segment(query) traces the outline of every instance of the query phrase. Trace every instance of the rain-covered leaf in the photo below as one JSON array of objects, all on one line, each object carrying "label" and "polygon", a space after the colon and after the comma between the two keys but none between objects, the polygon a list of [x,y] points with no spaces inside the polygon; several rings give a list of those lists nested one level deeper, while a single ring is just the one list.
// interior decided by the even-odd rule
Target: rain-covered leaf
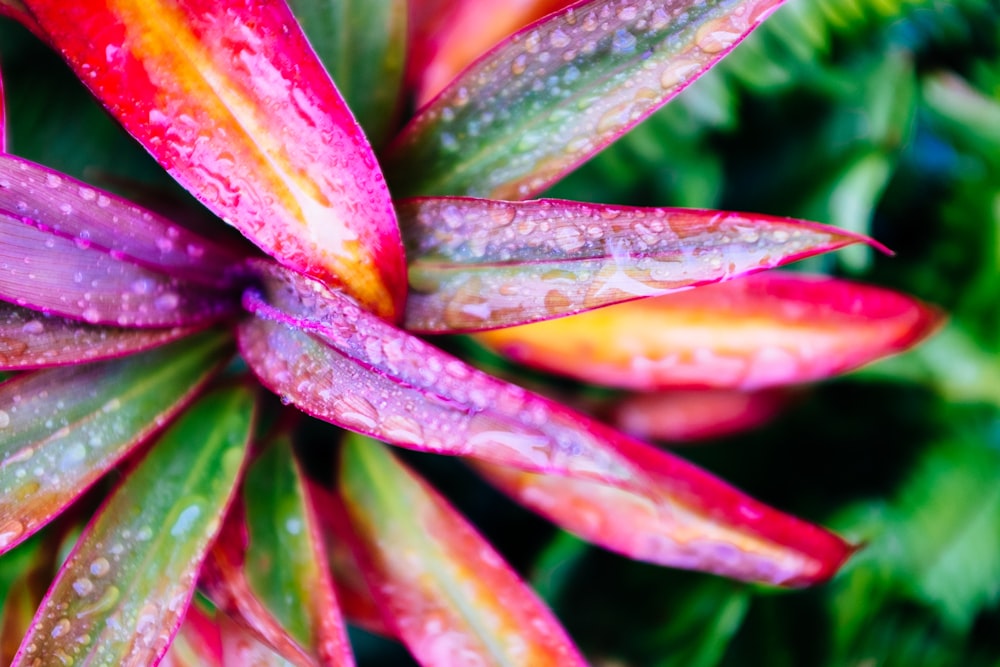
[{"label": "rain-covered leaf", "polygon": [[401,446],[435,453],[468,456],[526,471],[602,483],[678,509],[691,518],[686,533],[659,535],[662,550],[679,565],[702,568],[732,577],[792,585],[827,579],[842,563],[851,550],[838,537],[757,502],[679,458],[628,437],[592,419],[552,401],[486,375],[362,310],[347,298],[307,278],[264,265],[261,277],[267,298],[250,290],[243,303],[254,316],[240,325],[239,342],[243,356],[265,386],[308,413],[335,424]]},{"label": "rain-covered leaf", "polygon": [[290,5],[312,45],[374,147],[380,147],[390,136],[399,112],[403,70],[407,44],[407,2],[403,0],[289,0]]},{"label": "rain-covered leaf", "polygon": [[390,623],[418,661],[428,667],[448,667],[455,664],[565,666],[586,664],[549,610],[466,520],[419,478],[395,461],[387,449],[377,442],[351,437],[345,445],[341,470],[341,487],[345,505],[361,544],[359,556]]},{"label": "rain-covered leaf", "polygon": [[466,195],[505,199],[527,199],[572,170],[657,109],[725,55],[779,5],[781,0],[674,0],[667,2],[624,0],[595,0],[573,5],[512,36],[464,72],[415,117],[389,150],[387,168],[396,196],[431,195]]},{"label": "rain-covered leaf", "polygon": [[643,439],[663,440],[672,443],[697,441],[721,437],[760,426],[772,419],[786,406],[790,399],[788,392],[777,390],[765,390],[750,392],[721,389],[675,390],[632,394],[617,401],[611,410],[610,421],[624,432]]},{"label": "rain-covered leaf", "polygon": [[13,547],[54,517],[132,449],[160,428],[226,360],[231,341],[226,334],[208,332],[139,355],[118,360],[25,373],[0,386],[0,552]]},{"label": "rain-covered leaf", "polygon": [[64,318],[44,315],[32,310],[0,302],[0,369],[28,369],[96,361],[123,356],[167,343],[189,334],[192,330],[179,327],[167,329],[133,329],[90,325]]},{"label": "rain-covered leaf", "polygon": [[866,238],[833,227],[773,216],[684,209],[645,209],[554,200],[511,202],[461,198],[422,198],[401,202],[397,208],[407,244],[411,293],[407,305],[406,328],[420,332],[472,331],[515,325],[567,315],[623,301],[662,294],[735,277],[860,242],[878,245]]},{"label": "rain-covered leaf", "polygon": [[[829,536],[816,531],[810,535],[806,525],[778,524],[773,516],[765,520],[760,510],[773,513],[771,509],[744,504],[734,512],[719,495],[708,504],[715,503],[715,511],[698,508],[676,490],[673,498],[662,492],[637,492],[584,480],[533,473],[478,461],[472,464],[483,476],[513,499],[568,531],[588,541],[631,558],[660,565],[719,573],[732,578],[762,581],[779,585],[802,585],[824,580],[832,576],[853,550],[847,545],[831,541]],[[665,489],[682,483],[677,472],[661,464],[670,460],[662,456],[645,456],[649,474],[658,479]],[[789,549],[781,540],[794,537],[799,546]],[[768,536],[764,539],[750,530],[754,523]],[[688,481],[687,493],[699,494]],[[811,546],[814,553],[806,555]]]},{"label": "rain-covered leaf", "polygon": [[444,3],[439,0],[417,0],[412,3],[416,24],[410,32],[412,39],[408,68],[418,106],[425,104],[444,88],[457,74],[501,40],[529,23],[570,4],[574,0],[508,0],[498,3],[487,0],[463,0]]},{"label": "rain-covered leaf", "polygon": [[293,457],[290,442],[282,437],[265,450],[248,469],[242,491],[242,506],[230,513],[222,536],[212,551],[210,589],[225,611],[239,618],[288,659],[299,664],[319,664],[352,665],[353,661],[333,586],[318,521],[309,504],[303,473]]},{"label": "rain-covered leaf", "polygon": [[24,3],[85,84],[176,179],[215,212],[283,263],[343,286],[379,315],[398,317],[405,297],[405,266],[397,225],[384,181],[366,139],[284,3],[250,3],[234,0],[179,3],[143,0],[74,2],[71,6],[52,0],[30,0]]},{"label": "rain-covered leaf", "polygon": [[598,384],[644,390],[711,387],[751,390],[770,386],[813,381],[851,370],[881,357],[907,349],[931,333],[942,322],[939,311],[905,295],[880,288],[827,277],[777,272],[766,272],[681,293],[627,303],[566,318],[477,334],[478,339],[489,347],[523,363]]},{"label": "rain-covered leaf", "polygon": [[221,518],[230,500],[245,455],[254,413],[252,391],[238,387],[216,391],[202,399],[172,426],[124,480],[89,525],[54,581],[19,651],[15,666],[33,665],[38,658],[58,664],[152,665],[163,656],[187,609],[205,552],[221,525]]}]

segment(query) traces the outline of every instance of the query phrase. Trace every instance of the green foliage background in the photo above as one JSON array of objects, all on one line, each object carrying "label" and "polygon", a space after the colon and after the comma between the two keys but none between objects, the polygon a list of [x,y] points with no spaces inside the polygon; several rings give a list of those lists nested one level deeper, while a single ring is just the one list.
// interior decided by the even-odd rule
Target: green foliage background
[{"label": "green foliage background", "polygon": [[[685,454],[768,502],[836,529],[864,547],[831,584],[809,591],[778,591],[639,564],[591,548],[508,503],[453,461],[415,455],[408,457],[468,514],[515,566],[533,581],[595,664],[661,667],[723,665],[905,667],[1000,664],[1000,122],[1000,1],[991,0],[792,0],[721,66],[687,90],[681,97],[551,191],[554,196],[605,202],[726,208],[809,218],[870,233],[899,253],[891,259],[858,247],[804,266],[898,288],[941,306],[951,315],[944,332],[915,351],[813,389],[776,422],[756,432],[683,450]],[[102,113],[56,59],[18,27],[0,22],[0,55],[8,93],[11,151],[129,195],[161,193],[146,203],[170,208],[187,199]],[[402,651],[359,632],[354,641],[362,665],[407,664]],[[32,542],[0,561],[0,585],[19,569]],[[482,357],[494,372],[519,373]],[[314,426],[316,442],[329,440],[325,427]]]}]

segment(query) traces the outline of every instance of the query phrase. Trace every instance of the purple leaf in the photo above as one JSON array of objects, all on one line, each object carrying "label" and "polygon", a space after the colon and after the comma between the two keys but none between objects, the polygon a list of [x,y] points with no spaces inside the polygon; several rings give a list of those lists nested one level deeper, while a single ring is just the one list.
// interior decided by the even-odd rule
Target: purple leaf
[{"label": "purple leaf", "polygon": [[5,551],[27,538],[76,499],[103,474],[174,415],[226,360],[230,339],[216,332],[206,332],[131,358],[25,373],[0,385],[0,552]]},{"label": "purple leaf", "polygon": [[117,258],[185,281],[216,287],[230,287],[240,276],[242,263],[247,253],[233,249],[223,243],[207,239],[129,201],[76,180],[48,168],[14,156],[0,154],[0,210],[8,217],[22,220],[62,238],[71,240],[81,248],[97,247]]},{"label": "purple leaf", "polygon": [[885,249],[866,237],[816,223],[764,215],[698,210],[661,208],[647,209],[553,200],[510,202],[450,197],[405,200],[396,206],[408,247],[411,292],[406,311],[406,329],[428,333],[473,331],[497,328],[548,319],[634,299],[664,294],[699,285],[726,280],[860,242]]},{"label": "purple leaf", "polygon": [[65,318],[44,315],[32,310],[0,302],[0,369],[21,370],[90,362],[123,356],[161,345],[191,334],[193,329],[177,327],[166,329],[130,329],[89,325]]},{"label": "purple leaf", "polygon": [[14,661],[17,667],[35,665],[40,658],[51,664],[157,665],[181,623],[193,593],[197,574],[207,549],[219,529],[244,460],[254,412],[252,392],[242,387],[216,391],[198,402],[164,434],[143,460],[132,470],[86,528],[52,584]]},{"label": "purple leaf", "polygon": [[[481,373],[434,347],[372,316],[347,298],[307,278],[273,267],[260,267],[266,296],[250,291],[243,302],[255,317],[242,323],[237,336],[243,356],[265,386],[308,413],[335,424],[404,447],[437,453],[468,456],[526,471],[597,482],[681,506],[713,529],[739,540],[728,547],[706,541],[701,561],[686,553],[680,562],[734,577],[788,584],[814,582],[830,577],[850,554],[850,548],[834,535],[765,506],[684,461],[631,438],[563,406]],[[719,548],[761,550],[772,557],[724,561],[716,557]],[[689,538],[666,535],[665,542],[687,542]]]}]

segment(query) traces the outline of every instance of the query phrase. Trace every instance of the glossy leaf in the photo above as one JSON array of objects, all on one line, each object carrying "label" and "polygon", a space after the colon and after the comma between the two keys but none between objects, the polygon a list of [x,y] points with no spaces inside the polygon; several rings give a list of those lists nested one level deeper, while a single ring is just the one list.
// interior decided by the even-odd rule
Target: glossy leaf
[{"label": "glossy leaf", "polygon": [[407,0],[290,0],[289,4],[317,53],[364,130],[368,140],[378,148],[390,137],[400,109],[403,70],[407,44]]},{"label": "glossy leaf", "polygon": [[438,7],[443,3],[435,0],[421,0],[411,4],[417,5],[415,12],[420,20],[411,32],[413,36],[409,68],[416,89],[415,93],[418,107],[428,102],[467,66],[500,41],[524,26],[552,12],[572,4],[572,0],[508,0],[502,4],[484,0],[464,0],[449,3],[448,8]]},{"label": "glossy leaf", "polygon": [[188,608],[183,621],[159,667],[222,667],[222,642],[218,626],[213,616],[202,610],[196,599]]},{"label": "glossy leaf", "polygon": [[181,3],[141,0],[76,2],[71,5],[51,0],[28,0],[25,4],[79,76],[114,115],[184,187],[280,262],[344,287],[374,311],[395,318],[405,297],[404,259],[388,192],[366,139],[284,3],[202,0]]},{"label": "glossy leaf", "polygon": [[96,361],[123,356],[161,345],[193,333],[192,329],[178,327],[167,329],[134,329],[94,326],[59,317],[47,316],[31,310],[0,302],[0,368],[15,370],[38,368]]},{"label": "glossy leaf", "polygon": [[940,312],[910,297],[881,288],[820,276],[771,272],[658,298],[632,302],[568,318],[480,334],[476,337],[491,348],[526,364],[594,383],[643,390],[683,387],[716,387],[746,390],[813,381],[848,371],[874,360],[907,349],[931,333],[942,322]]},{"label": "glossy leaf", "polygon": [[610,421],[624,432],[643,439],[663,440],[672,443],[692,442],[725,436],[761,426],[777,415],[790,401],[789,393],[777,390],[767,390],[748,392],[720,389],[702,390],[675,390],[629,395],[617,402],[611,410]]},{"label": "glossy leaf", "polygon": [[66,507],[128,453],[172,417],[226,360],[230,338],[216,332],[206,332],[135,357],[23,374],[0,385],[0,452],[0,551],[8,550],[29,536]]},{"label": "glossy leaf", "polygon": [[395,196],[432,195],[465,195],[504,199],[527,199],[563,176],[656,110],[725,55],[779,5],[782,0],[674,0],[667,2],[624,0],[594,0],[569,7],[515,34],[468,69],[417,115],[389,150],[387,168]]},{"label": "glossy leaf", "polygon": [[565,666],[586,664],[549,610],[466,520],[419,478],[395,461],[382,444],[350,437],[344,448],[341,471],[341,487],[347,510],[363,547],[359,555],[388,620],[421,665],[446,667],[457,664]]},{"label": "glossy leaf", "polygon": [[[241,325],[238,338],[243,356],[265,386],[308,413],[341,426],[401,446],[440,454],[463,455],[532,472],[599,482],[680,505],[706,523],[707,533],[722,531],[739,537],[738,544],[696,543],[693,550],[705,549],[704,567],[727,576],[786,584],[815,582],[830,577],[849,554],[849,548],[835,536],[762,505],[684,461],[621,434],[563,406],[472,369],[456,359],[370,315],[339,294],[327,291],[314,281],[273,268],[262,280],[270,306],[261,295],[248,291],[244,303],[255,316]],[[730,560],[717,559],[715,553],[722,547],[736,553]],[[746,551],[762,551],[766,556],[737,557]],[[685,566],[698,567],[690,558]]]},{"label": "glossy leaf", "polygon": [[407,241],[411,290],[406,313],[406,328],[420,332],[472,331],[515,325],[567,315],[623,301],[667,293],[766,269],[857,242],[876,244],[867,238],[824,225],[770,216],[683,209],[645,209],[554,200],[508,202],[461,198],[428,198],[403,201],[397,208]]},{"label": "glossy leaf", "polygon": [[[251,595],[255,600],[231,600],[225,606],[266,639],[274,637],[278,628],[286,636],[272,645],[288,659],[301,664],[354,665],[327,565],[327,558],[317,519],[308,502],[303,474],[293,459],[290,442],[281,439],[264,451],[248,470],[243,488],[244,512],[231,512],[225,534],[233,539],[223,539],[213,550],[214,569],[222,576],[213,588],[226,587],[225,598]],[[273,619],[258,623],[262,608]],[[240,614],[242,608],[253,609],[252,614]],[[295,644],[295,651],[287,648],[288,640]],[[246,540],[236,537],[246,533]]]},{"label": "glossy leaf", "polygon": [[198,570],[228,504],[245,455],[253,413],[252,393],[244,387],[216,391],[196,403],[162,438],[116,490],[85,531],[53,583],[15,660],[15,666],[30,665],[38,658],[95,664],[152,665],[161,659],[180,624],[192,595]]},{"label": "glossy leaf", "polygon": [[[815,569],[808,579],[802,579],[800,573],[817,567],[801,554],[775,543],[757,539],[736,522],[728,523],[695,511],[690,507],[664,496],[630,491],[578,479],[543,475],[477,461],[472,464],[484,477],[519,503],[583,539],[634,559],[665,566],[708,571],[739,579],[746,579],[745,573],[754,572],[754,579],[782,585],[799,585],[828,577],[850,554],[850,548],[840,550],[838,566],[815,578]],[[747,506],[745,520],[748,524],[760,518]]]}]

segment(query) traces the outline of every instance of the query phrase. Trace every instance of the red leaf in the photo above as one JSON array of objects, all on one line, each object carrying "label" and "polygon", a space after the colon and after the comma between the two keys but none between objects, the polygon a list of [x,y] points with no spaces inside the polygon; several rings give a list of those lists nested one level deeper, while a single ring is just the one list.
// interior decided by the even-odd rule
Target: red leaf
[{"label": "red leaf", "polygon": [[[241,324],[238,337],[242,355],[264,384],[303,411],[340,426],[406,447],[436,453],[467,456],[528,471],[597,482],[680,506],[713,528],[738,538],[741,549],[747,542],[784,559],[778,564],[761,560],[719,561],[717,543],[706,543],[702,566],[728,576],[787,584],[816,582],[832,575],[851,551],[838,537],[760,504],[690,464],[619,433],[568,408],[491,377],[368,314],[344,296],[327,290],[310,279],[274,269],[264,269],[263,283],[270,306],[260,294],[248,293],[244,303],[255,316]],[[683,538],[665,535],[667,541]]]},{"label": "red leaf", "polygon": [[664,440],[672,444],[717,438],[760,426],[768,422],[784,408],[790,397],[786,391],[768,390],[751,392],[712,389],[708,390],[675,390],[630,395],[615,403],[610,416],[612,423],[625,432],[642,439]]},{"label": "red leaf", "polygon": [[776,272],[768,272],[675,294],[627,303],[562,319],[478,334],[476,338],[491,348],[525,364],[597,384],[643,390],[714,387],[750,390],[764,387],[813,381],[849,371],[876,359],[905,350],[933,332],[943,319],[938,311],[910,297],[889,290],[828,277]]},{"label": "red leaf", "polygon": [[56,0],[27,0],[26,6],[84,83],[175,178],[205,204],[282,263],[344,287],[379,315],[393,318],[400,314],[406,290],[404,257],[388,192],[366,139],[284,3],[243,0],[188,0],[181,2],[138,0],[86,0],[69,4]]}]

